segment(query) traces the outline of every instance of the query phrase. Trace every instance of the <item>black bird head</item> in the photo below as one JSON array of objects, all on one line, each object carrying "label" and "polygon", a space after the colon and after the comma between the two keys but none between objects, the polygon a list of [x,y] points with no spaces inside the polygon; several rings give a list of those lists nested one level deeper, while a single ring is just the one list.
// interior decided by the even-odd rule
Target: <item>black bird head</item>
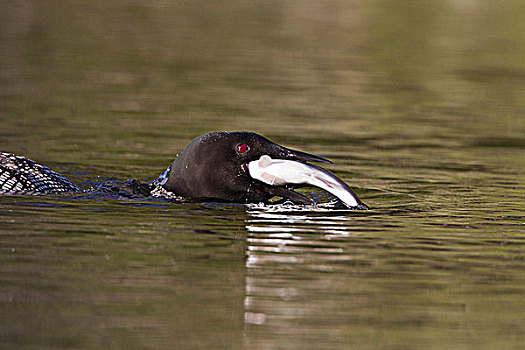
[{"label": "black bird head", "polygon": [[[321,157],[283,147],[255,133],[249,132],[211,132],[200,136],[189,143],[173,162],[167,180],[163,186],[166,190],[191,200],[213,200],[233,202],[266,202],[271,198],[277,196],[302,204],[312,204],[314,201],[292,190],[293,187],[311,185],[323,188],[337,196],[349,207],[362,209],[367,208],[344,182],[322,168],[306,163],[317,162],[332,163]],[[317,182],[308,180],[312,176],[322,178]],[[344,192],[350,199],[345,201],[340,195]],[[336,186],[333,192],[330,186]]]}]

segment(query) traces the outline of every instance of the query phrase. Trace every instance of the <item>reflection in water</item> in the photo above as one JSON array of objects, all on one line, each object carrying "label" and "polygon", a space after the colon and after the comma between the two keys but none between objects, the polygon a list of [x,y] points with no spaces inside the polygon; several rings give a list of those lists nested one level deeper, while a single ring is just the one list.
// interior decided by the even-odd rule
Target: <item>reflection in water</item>
[{"label": "reflection in water", "polygon": [[[342,259],[343,249],[329,240],[350,236],[346,226],[351,219],[347,217],[338,215],[332,216],[323,216],[329,213],[338,212],[330,209],[318,208],[307,208],[295,206],[270,206],[268,207],[253,207],[247,212],[252,218],[246,228],[250,234],[247,239],[248,247],[246,267],[255,268],[260,264],[281,262],[292,263],[305,263],[305,258],[294,256],[307,253],[320,253],[325,254],[324,259],[331,260]],[[312,234],[322,234],[321,240],[317,237],[308,237]],[[269,254],[264,253],[282,253],[281,255]]]},{"label": "reflection in water", "polygon": [[[336,210],[325,207],[307,208],[295,206],[274,206],[250,206],[247,212],[250,216],[245,226],[248,232],[247,243],[245,314],[246,334],[245,344],[253,346],[262,345],[271,347],[278,344],[279,338],[271,339],[258,338],[258,330],[250,327],[259,327],[270,328],[277,334],[291,336],[296,339],[303,339],[302,333],[308,330],[317,323],[325,323],[330,320],[326,313],[328,299],[323,298],[327,290],[332,289],[337,282],[332,274],[341,266],[353,259],[353,255],[346,252],[341,240],[355,234],[352,229],[354,218],[349,210]],[[324,338],[323,343],[330,340]]]}]

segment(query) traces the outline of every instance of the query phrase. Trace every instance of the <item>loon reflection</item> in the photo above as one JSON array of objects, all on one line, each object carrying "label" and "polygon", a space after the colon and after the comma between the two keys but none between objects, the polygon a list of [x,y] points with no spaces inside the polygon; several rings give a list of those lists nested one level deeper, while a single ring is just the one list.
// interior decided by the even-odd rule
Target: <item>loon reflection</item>
[{"label": "loon reflection", "polygon": [[[301,332],[325,314],[327,309],[331,309],[334,305],[327,305],[323,298],[323,292],[338,283],[348,264],[361,257],[359,252],[348,252],[348,243],[352,238],[362,236],[362,223],[367,216],[346,215],[345,211],[333,210],[331,202],[314,207],[307,208],[295,205],[249,205],[247,211],[246,230],[248,231],[245,266],[246,270],[246,279],[244,307],[244,321],[247,326],[246,336],[251,338],[249,343],[266,343],[270,340],[258,338],[256,329],[252,332],[250,327],[272,327],[276,329],[286,329],[288,333]],[[306,297],[311,301],[307,304],[303,303]]]}]

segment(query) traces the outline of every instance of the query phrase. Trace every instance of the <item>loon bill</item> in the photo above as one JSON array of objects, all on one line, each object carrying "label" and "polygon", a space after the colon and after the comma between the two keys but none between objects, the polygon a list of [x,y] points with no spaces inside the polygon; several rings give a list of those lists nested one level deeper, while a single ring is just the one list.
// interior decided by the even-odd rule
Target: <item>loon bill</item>
[{"label": "loon bill", "polygon": [[[126,184],[129,190],[136,195],[172,198],[191,201],[215,201],[245,203],[266,203],[275,196],[298,204],[316,204],[313,200],[293,190],[300,186],[315,186],[327,191],[336,197],[346,206],[353,209],[368,209],[345,182],[326,170],[309,162],[332,163],[327,159],[281,146],[253,132],[212,132],[201,135],[190,142],[167,169],[156,179],[145,185],[136,180],[129,180]],[[0,153],[0,194],[81,192],[81,190],[67,179],[46,167],[25,158],[5,153]]]}]

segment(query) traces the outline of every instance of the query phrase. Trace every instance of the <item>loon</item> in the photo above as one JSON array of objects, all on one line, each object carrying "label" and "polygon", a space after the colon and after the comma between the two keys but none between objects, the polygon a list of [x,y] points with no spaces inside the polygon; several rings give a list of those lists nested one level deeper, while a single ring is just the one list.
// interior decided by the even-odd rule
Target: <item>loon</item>
[{"label": "loon", "polygon": [[[256,133],[241,131],[235,132],[211,132],[199,136],[189,143],[177,156],[171,165],[156,179],[148,183],[144,183],[131,179],[126,182],[127,190],[134,195],[159,197],[181,201],[210,201],[244,203],[268,203],[273,197],[279,197],[284,201],[290,201],[295,204],[316,204],[314,200],[295,191],[297,187],[308,186],[318,187],[331,193],[350,209],[369,209],[350,188],[345,182],[323,168],[308,162],[333,163],[325,158],[281,146]],[[0,194],[50,194],[84,192],[68,179],[48,168],[24,157],[6,153],[0,153]]]}]

